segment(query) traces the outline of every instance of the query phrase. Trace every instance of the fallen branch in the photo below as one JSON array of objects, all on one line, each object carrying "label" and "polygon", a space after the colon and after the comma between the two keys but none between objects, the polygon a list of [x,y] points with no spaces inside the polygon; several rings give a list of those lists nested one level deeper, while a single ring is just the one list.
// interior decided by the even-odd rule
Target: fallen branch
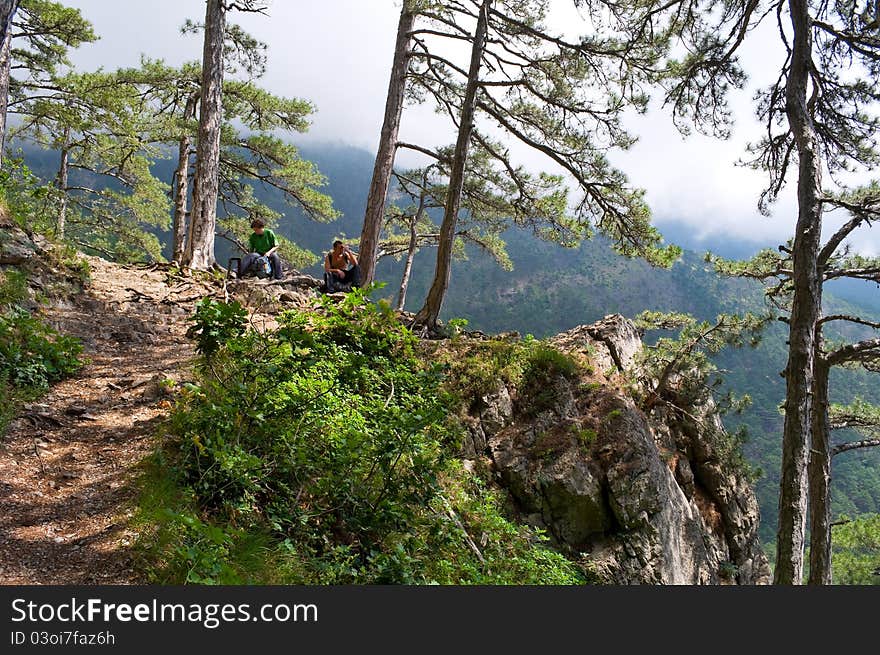
[{"label": "fallen branch", "polygon": [[158,302],[157,299],[136,289],[132,288],[127,288],[124,290],[131,293],[134,295],[133,302],[139,302],[144,299],[154,302]]},{"label": "fallen branch", "polygon": [[470,536],[460,519],[454,511],[449,502],[444,496],[442,499],[446,508],[446,512],[449,517],[462,532],[466,542],[479,560],[481,564],[485,564],[486,562],[479,548]]}]

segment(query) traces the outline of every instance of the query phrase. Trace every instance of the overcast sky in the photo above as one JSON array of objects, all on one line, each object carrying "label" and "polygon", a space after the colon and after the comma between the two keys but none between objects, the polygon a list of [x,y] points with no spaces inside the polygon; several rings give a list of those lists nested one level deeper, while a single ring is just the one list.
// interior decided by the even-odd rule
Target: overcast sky
[{"label": "overcast sky", "polygon": [[[269,17],[239,14],[231,18],[269,46],[269,67],[262,84],[277,94],[307,98],[318,107],[309,135],[294,140],[341,142],[374,151],[380,133],[400,0],[271,0]],[[749,88],[732,96],[738,122],[732,140],[725,142],[696,135],[684,139],[676,132],[666,112],[657,109],[629,121],[629,128],[641,138],[630,151],[613,156],[612,161],[626,172],[634,184],[645,189],[658,225],[678,220],[692,227],[695,235],[744,238],[772,245],[789,237],[796,218],[792,184],[778,203],[771,218],[761,216],[755,209],[765,174],[735,166],[735,161],[744,154],[744,144],[760,132],[752,113],[751,95],[757,87],[769,83],[781,63],[774,26],[768,24],[743,53],[743,63],[753,82]],[[66,4],[80,8],[102,39],[96,43],[83,46],[73,57],[75,65],[88,69],[136,65],[141,54],[175,63],[199,58],[202,45],[197,37],[180,35],[179,28],[186,18],[202,20],[205,0],[66,0]],[[401,139],[439,145],[452,139],[443,121],[427,106],[406,111]],[[578,22],[570,0],[556,0],[550,22],[575,36]],[[870,254],[880,252],[880,226],[858,237],[856,248]],[[515,148],[529,167],[547,166],[540,157]],[[840,223],[843,217],[831,217],[825,232]]]}]

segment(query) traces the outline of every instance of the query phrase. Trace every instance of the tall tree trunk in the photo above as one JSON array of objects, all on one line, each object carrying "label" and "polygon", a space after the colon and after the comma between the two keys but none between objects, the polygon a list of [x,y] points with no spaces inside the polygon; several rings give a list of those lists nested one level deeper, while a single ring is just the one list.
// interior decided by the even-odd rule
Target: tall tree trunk
[{"label": "tall tree trunk", "polygon": [[436,325],[449,284],[453,246],[464,181],[464,175],[468,154],[468,149],[473,128],[480,69],[488,28],[488,19],[492,0],[483,0],[479,13],[473,44],[457,139],[451,168],[443,221],[440,230],[436,265],[433,281],[424,305],[417,314],[415,323],[433,329]]},{"label": "tall tree trunk", "polygon": [[223,56],[226,14],[226,6],[222,0],[207,0],[202,67],[202,77],[196,165],[193,187],[193,198],[186,249],[182,264],[193,269],[208,269],[215,264],[214,247],[219,178],[219,164],[222,115]]},{"label": "tall tree trunk", "polygon": [[828,408],[828,395],[830,364],[817,352],[815,356],[812,407],[812,439],[809,464],[810,540],[810,560],[809,585],[828,585],[832,583],[831,551],[831,520],[830,493],[832,454],[830,439],[830,424]]},{"label": "tall tree trunk", "polygon": [[410,239],[408,245],[407,253],[396,305],[396,310],[403,310],[405,303],[408,285],[411,275],[413,261],[417,246],[418,237],[417,232],[417,226],[420,216],[420,212],[413,219],[410,225]]},{"label": "tall tree trunk", "polygon": [[66,127],[64,131],[62,147],[60,153],[60,164],[56,182],[59,193],[59,205],[55,233],[58,239],[63,239],[65,235],[68,200],[67,192],[68,188],[70,135],[71,131],[70,127]]},{"label": "tall tree trunk", "polygon": [[[173,237],[172,260],[179,263],[183,261],[186,247],[188,191],[190,163],[190,152],[192,145],[192,137],[185,126],[184,131],[179,141],[179,152],[178,163],[174,176],[174,209],[172,233]],[[187,100],[182,122],[186,123],[194,118],[199,97],[199,93],[194,93]]]},{"label": "tall tree trunk", "polygon": [[384,119],[366,208],[359,249],[362,284],[367,285],[373,281],[375,272],[381,228],[384,220],[386,196],[392,174],[404,101],[406,79],[410,63],[411,32],[416,15],[412,10],[412,0],[404,0],[400,16],[394,55],[386,102]]},{"label": "tall tree trunk", "polygon": [[19,4],[19,0],[0,0],[0,166],[5,148],[8,99],[10,80],[12,30],[12,21]]},{"label": "tall tree trunk", "polygon": [[811,426],[811,404],[816,326],[821,306],[821,282],[817,264],[821,232],[821,167],[817,150],[815,130],[807,98],[812,52],[812,28],[808,0],[789,0],[789,8],[793,29],[792,55],[786,90],[786,112],[799,154],[798,201],[798,216],[793,251],[793,281],[794,285],[789,340],[789,355],[786,370],[786,392],[775,576],[775,584],[801,584],[803,575],[803,554],[807,509],[807,472]]},{"label": "tall tree trunk", "polygon": [[11,24],[20,3],[19,0],[0,0],[0,39],[5,39],[11,30]]}]

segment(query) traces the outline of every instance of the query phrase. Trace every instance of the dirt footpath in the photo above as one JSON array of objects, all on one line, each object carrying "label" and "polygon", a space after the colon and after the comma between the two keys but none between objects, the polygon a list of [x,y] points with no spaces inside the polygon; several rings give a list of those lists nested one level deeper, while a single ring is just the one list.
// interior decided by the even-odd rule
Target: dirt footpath
[{"label": "dirt footpath", "polygon": [[194,351],[184,335],[195,301],[207,292],[199,283],[183,278],[170,278],[163,269],[128,268],[90,257],[91,281],[88,291],[46,311],[46,319],[60,330],[81,338],[89,362],[76,376],[57,385],[42,399],[24,407],[0,442],[0,584],[55,584],[136,583],[130,549],[134,536],[129,524],[135,466],[155,447],[157,428],[171,407],[163,379],[179,380],[185,376]]}]

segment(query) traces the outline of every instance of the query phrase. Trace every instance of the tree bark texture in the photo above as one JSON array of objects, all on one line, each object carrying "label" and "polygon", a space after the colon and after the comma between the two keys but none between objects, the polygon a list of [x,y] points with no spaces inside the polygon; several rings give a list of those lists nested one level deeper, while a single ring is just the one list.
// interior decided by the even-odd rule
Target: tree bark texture
[{"label": "tree bark texture", "polygon": [[202,67],[202,79],[200,103],[200,112],[192,207],[190,217],[188,235],[183,264],[190,268],[203,270],[211,268],[215,264],[214,247],[219,179],[220,142],[222,119],[222,91],[224,66],[223,57],[226,14],[226,8],[223,0],[207,0]]},{"label": "tree bark texture", "polygon": [[69,126],[64,129],[63,142],[60,153],[60,161],[58,174],[56,184],[59,191],[59,205],[55,231],[57,238],[64,239],[66,228],[66,217],[68,205],[68,198],[67,194],[69,174],[69,159],[70,137],[71,130]]},{"label": "tree bark texture", "polygon": [[[179,263],[183,261],[186,247],[188,194],[189,186],[190,157],[193,139],[189,132],[185,129],[179,141],[179,150],[178,163],[174,176],[174,210],[172,232],[173,239],[172,260]],[[194,118],[200,94],[193,94],[187,99],[183,120],[185,124]]]},{"label": "tree bark texture", "polygon": [[807,0],[789,0],[789,9],[793,30],[792,54],[786,89],[786,113],[798,152],[799,167],[797,188],[798,214],[793,250],[793,295],[789,339],[789,355],[786,370],[786,391],[776,557],[775,584],[801,584],[803,576],[804,542],[807,512],[807,471],[810,446],[813,371],[816,328],[821,306],[822,291],[818,265],[821,231],[821,168],[813,119],[807,102],[812,52],[811,18]]},{"label": "tree bark texture", "polygon": [[386,198],[392,174],[404,101],[406,80],[410,63],[411,31],[413,27],[415,16],[411,9],[409,0],[404,0],[399,22],[394,55],[379,146],[375,161],[373,175],[367,202],[359,249],[362,284],[367,285],[374,280],[381,229],[384,219]]},{"label": "tree bark texture", "polygon": [[812,410],[812,438],[808,470],[810,519],[810,556],[809,585],[828,585],[832,583],[831,553],[831,494],[830,490],[832,457],[830,421],[828,407],[828,397],[830,365],[817,352],[814,367]]}]

